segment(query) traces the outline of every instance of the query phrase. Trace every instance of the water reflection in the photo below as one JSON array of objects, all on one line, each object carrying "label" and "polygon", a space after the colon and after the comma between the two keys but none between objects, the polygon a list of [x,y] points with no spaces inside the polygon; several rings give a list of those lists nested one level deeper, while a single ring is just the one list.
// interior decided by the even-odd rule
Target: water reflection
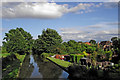
[{"label": "water reflection", "polygon": [[55,79],[62,78],[67,78],[68,77],[68,73],[67,73],[57,66],[51,62],[47,61],[49,62],[46,62],[39,57],[41,56],[33,55],[35,56],[31,55],[30,55],[26,56],[26,57],[21,70],[20,72],[20,76],[18,77],[23,78],[57,78]]},{"label": "water reflection", "polygon": [[23,63],[19,74],[19,78],[30,78],[31,75],[34,69],[34,66],[28,62],[30,62],[30,55],[27,55],[25,58],[24,62]]},{"label": "water reflection", "polygon": [[42,74],[39,72],[39,68],[37,64],[34,60],[33,55],[30,55],[30,65],[31,63],[34,67],[34,69],[31,76],[29,77],[32,78],[42,78]]}]

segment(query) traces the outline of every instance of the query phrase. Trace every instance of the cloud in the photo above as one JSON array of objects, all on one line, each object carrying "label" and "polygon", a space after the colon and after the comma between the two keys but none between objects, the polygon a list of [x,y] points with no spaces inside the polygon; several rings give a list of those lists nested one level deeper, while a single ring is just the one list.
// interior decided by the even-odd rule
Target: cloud
[{"label": "cloud", "polygon": [[107,27],[116,26],[120,25],[120,22],[103,22],[93,25],[86,26],[86,28],[102,28]]},{"label": "cloud", "polygon": [[104,2],[103,4],[105,8],[118,8],[118,1],[113,1],[111,0],[111,2]]},{"label": "cloud", "polygon": [[46,1],[53,2],[119,2],[119,0],[2,0],[2,2],[26,2],[24,1],[29,2],[42,2]]},{"label": "cloud", "polygon": [[21,3],[12,7],[6,8],[7,7],[3,7],[3,11],[1,12],[3,12],[3,16],[1,17],[6,18],[57,18],[62,16],[66,9],[63,5],[58,5],[55,3]]},{"label": "cloud", "polygon": [[[82,41],[88,41],[92,39],[95,39],[97,41],[106,40],[110,40],[112,37],[117,36],[118,36],[118,32],[119,34],[118,29],[119,28],[113,27],[114,28],[109,28],[109,26],[107,26],[107,23],[117,23],[115,22],[107,22],[103,24],[100,24],[103,26],[96,26],[96,24],[92,26],[88,26],[90,27],[86,26],[81,28],[82,27],[78,28],[80,27],[65,28],[60,29],[61,31],[61,33],[60,33],[62,37],[63,40],[66,41],[70,40],[73,39],[71,40]],[[97,29],[92,27],[100,27]],[[103,29],[106,27],[108,29]]]},{"label": "cloud", "polygon": [[109,23],[105,23],[108,25],[120,25],[120,22],[111,22]]},{"label": "cloud", "polygon": [[15,3],[10,2],[8,3],[3,3],[2,12],[2,17],[5,18],[44,18],[44,19],[48,18],[46,19],[51,18],[58,18],[62,16],[67,13],[75,13],[79,14],[91,12],[93,11],[89,8],[94,7],[99,7],[103,4],[101,3],[97,4],[91,3],[81,3],[73,7],[69,8],[69,5],[67,4],[59,5],[61,4],[51,3],[45,2],[41,3],[43,2],[40,3],[24,2],[25,3],[21,2],[23,3],[17,2],[19,3],[13,2]]}]

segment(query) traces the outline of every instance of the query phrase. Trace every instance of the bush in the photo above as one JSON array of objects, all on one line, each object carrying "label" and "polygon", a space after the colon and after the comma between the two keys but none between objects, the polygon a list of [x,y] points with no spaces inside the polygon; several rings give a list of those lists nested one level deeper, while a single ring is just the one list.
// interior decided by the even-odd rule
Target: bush
[{"label": "bush", "polygon": [[115,68],[118,68],[120,66],[117,64],[115,64]]},{"label": "bush", "polygon": [[42,58],[46,58],[50,56],[53,56],[55,54],[53,53],[43,53],[41,54]]},{"label": "bush", "polygon": [[77,57],[77,63],[79,63],[80,59],[84,57],[84,55],[76,55]]},{"label": "bush", "polygon": [[63,52],[63,53],[60,54],[62,55],[68,55],[68,53],[67,52]]},{"label": "bush", "polygon": [[71,56],[70,61],[79,63],[79,60],[85,56],[83,55],[70,54],[70,58]]},{"label": "bush", "polygon": [[50,55],[47,53],[43,53],[41,54],[42,58],[46,58]]}]

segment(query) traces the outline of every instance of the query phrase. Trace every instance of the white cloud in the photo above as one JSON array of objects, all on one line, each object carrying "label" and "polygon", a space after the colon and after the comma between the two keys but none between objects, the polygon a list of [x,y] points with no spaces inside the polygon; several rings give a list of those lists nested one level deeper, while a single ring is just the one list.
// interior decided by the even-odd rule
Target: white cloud
[{"label": "white cloud", "polygon": [[[118,28],[116,27],[113,27],[115,25],[112,25],[113,29],[112,27],[111,29],[111,26],[108,26],[107,27],[107,23],[117,23],[115,22],[107,22],[103,23],[99,24],[101,23],[98,24],[102,26],[97,26],[97,24],[91,26],[81,27],[83,28],[79,27],[81,28],[77,27],[69,28],[64,28],[60,29],[61,31],[62,38],[65,42],[66,41],[73,39],[71,40],[81,41],[79,40],[84,41],[88,41],[92,39],[94,39],[98,41],[105,40],[109,40],[112,38],[110,37],[118,36]],[[100,27],[97,29],[92,27]],[[108,28],[104,30],[105,27]]]},{"label": "white cloud", "polygon": [[24,1],[29,2],[41,2],[45,1],[56,2],[118,2],[120,0],[0,0],[0,1],[5,2],[26,2]]},{"label": "white cloud", "polygon": [[14,3],[16,2],[12,3],[13,2],[9,3],[11,2],[7,3],[3,3],[2,12],[2,17],[5,18],[58,18],[62,16],[66,13],[72,13],[70,12],[79,14],[91,12],[93,11],[89,8],[94,7],[98,7],[102,5],[102,3],[97,4],[91,3],[81,3],[74,7],[69,8],[68,6],[69,6],[68,4],[64,4],[62,5],[54,3],[42,2],[44,3],[30,3],[32,2],[26,3],[28,2],[20,3]]},{"label": "white cloud", "polygon": [[66,9],[65,7],[61,5],[57,5],[56,3],[21,3],[19,4],[14,6],[10,8],[9,6],[9,8],[3,7],[3,16],[1,17],[6,18],[57,18],[62,16]]},{"label": "white cloud", "polygon": [[104,2],[103,4],[105,8],[118,8],[118,2],[113,2],[115,1],[111,2],[113,1],[109,2]]}]

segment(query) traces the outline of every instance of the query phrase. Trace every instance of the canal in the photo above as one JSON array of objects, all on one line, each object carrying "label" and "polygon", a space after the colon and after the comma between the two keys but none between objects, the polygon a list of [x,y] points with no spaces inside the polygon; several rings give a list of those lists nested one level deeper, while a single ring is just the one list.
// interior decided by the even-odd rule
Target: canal
[{"label": "canal", "polygon": [[69,74],[63,70],[53,63],[49,61],[45,61],[40,58],[40,56],[34,55],[27,55],[23,63],[19,74],[19,78],[57,78],[55,79],[63,78],[67,79],[67,78]]}]

